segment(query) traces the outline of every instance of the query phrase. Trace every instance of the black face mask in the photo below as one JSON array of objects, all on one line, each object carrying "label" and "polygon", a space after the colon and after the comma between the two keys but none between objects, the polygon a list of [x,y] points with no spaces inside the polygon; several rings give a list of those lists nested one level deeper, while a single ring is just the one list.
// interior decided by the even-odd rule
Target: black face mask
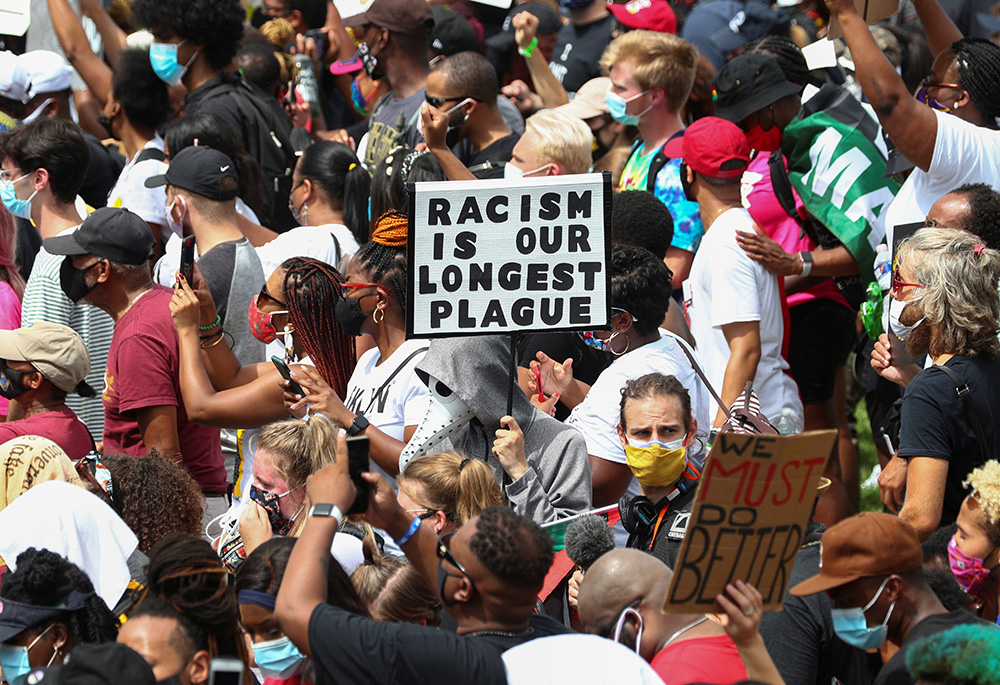
[{"label": "black face mask", "polygon": [[11,369],[4,361],[2,371],[0,374],[0,397],[10,400],[15,398],[29,389],[22,383],[24,374],[34,373],[34,371],[22,371]]},{"label": "black face mask", "polygon": [[688,201],[697,202],[696,198],[694,195],[691,184],[687,179],[688,166],[684,162],[680,162],[680,180],[685,197]]},{"label": "black face mask", "polygon": [[108,138],[116,138],[116,137],[112,130],[112,122],[115,117],[109,117],[102,111],[97,117],[98,123],[105,129]]},{"label": "black face mask", "polygon": [[78,303],[97,286],[96,282],[92,285],[88,285],[85,278],[86,272],[101,262],[99,261],[83,269],[78,269],[73,265],[71,257],[66,257],[61,265],[60,274],[60,282],[62,290],[71,301]]},{"label": "black face mask", "polygon": [[345,335],[356,337],[361,335],[361,327],[367,315],[363,313],[361,306],[361,298],[341,298],[335,305],[335,316]]},{"label": "black face mask", "polygon": [[611,146],[606,145],[602,142],[601,135],[614,121],[609,121],[597,129],[592,129],[593,138],[592,149],[592,161],[596,162],[604,156],[611,148]]}]

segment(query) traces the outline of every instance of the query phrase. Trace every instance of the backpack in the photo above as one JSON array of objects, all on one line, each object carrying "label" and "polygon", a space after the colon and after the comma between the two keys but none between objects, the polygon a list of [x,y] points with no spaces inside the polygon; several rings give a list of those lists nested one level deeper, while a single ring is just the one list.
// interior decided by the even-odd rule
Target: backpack
[{"label": "backpack", "polygon": [[231,97],[245,123],[242,133],[244,146],[249,154],[258,161],[261,172],[261,205],[258,216],[264,226],[280,233],[298,225],[287,206],[292,186],[292,173],[297,160],[290,136],[293,127],[289,118],[278,106],[277,100],[272,104],[269,97],[254,86],[241,81],[235,81],[223,78],[222,82],[212,88],[201,100],[201,105],[213,99],[227,95]]}]

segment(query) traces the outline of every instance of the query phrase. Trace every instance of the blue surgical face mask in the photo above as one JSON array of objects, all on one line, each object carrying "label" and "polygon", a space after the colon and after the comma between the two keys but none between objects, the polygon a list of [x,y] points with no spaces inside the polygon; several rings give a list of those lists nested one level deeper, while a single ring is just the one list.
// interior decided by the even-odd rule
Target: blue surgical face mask
[{"label": "blue surgical face mask", "polygon": [[847,609],[831,609],[831,613],[835,632],[844,642],[855,647],[866,650],[880,649],[886,643],[888,628],[888,623],[896,602],[892,602],[882,623],[874,628],[868,626],[865,612],[873,606],[880,596],[888,581],[888,576],[882,583],[876,595],[864,607]]},{"label": "blue surgical face mask", "polygon": [[[6,681],[10,683],[27,674],[31,669],[29,658],[29,651],[48,631],[55,624],[53,623],[44,630],[27,646],[20,646],[0,644],[0,668]],[[55,657],[55,651],[46,666],[50,666]]]},{"label": "blue surgical face mask", "polygon": [[177,85],[200,50],[196,50],[186,64],[182,65],[178,62],[178,48],[187,41],[183,40],[176,44],[154,42],[150,46],[150,63],[157,76],[169,86]]},{"label": "blue surgical face mask", "polygon": [[21,177],[13,180],[0,181],[0,200],[2,200],[3,204],[12,215],[25,219],[31,219],[31,201],[37,193],[37,189],[25,200],[17,198],[14,186],[14,184],[30,176],[30,174],[26,174]]},{"label": "blue surgical face mask", "polygon": [[262,674],[277,679],[287,679],[294,675],[302,666],[306,658],[295,646],[287,636],[272,640],[253,644],[254,659]]},{"label": "blue surgical face mask", "polygon": [[651,105],[641,112],[637,114],[627,114],[626,110],[628,103],[646,94],[649,91],[643,91],[627,99],[609,90],[606,94],[606,102],[609,109],[609,113],[615,121],[624,125],[638,126],[640,118],[644,115],[651,109]]}]

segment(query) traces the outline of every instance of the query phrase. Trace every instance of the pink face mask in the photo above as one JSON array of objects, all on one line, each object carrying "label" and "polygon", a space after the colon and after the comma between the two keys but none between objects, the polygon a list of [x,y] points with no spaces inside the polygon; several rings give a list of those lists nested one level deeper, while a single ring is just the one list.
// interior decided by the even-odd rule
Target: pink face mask
[{"label": "pink face mask", "polygon": [[990,575],[990,570],[984,567],[984,560],[964,554],[958,547],[953,536],[948,545],[949,565],[958,583],[970,596],[975,597],[979,595],[986,580]]}]

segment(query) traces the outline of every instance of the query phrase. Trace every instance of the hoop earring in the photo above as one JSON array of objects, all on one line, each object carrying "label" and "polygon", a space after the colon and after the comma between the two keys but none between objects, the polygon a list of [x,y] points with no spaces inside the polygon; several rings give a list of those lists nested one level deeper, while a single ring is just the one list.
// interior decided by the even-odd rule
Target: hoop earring
[{"label": "hoop earring", "polygon": [[626,348],[620,352],[616,352],[610,344],[608,348],[612,355],[618,357],[623,355],[629,351],[630,345],[630,338],[626,332]]},{"label": "hoop earring", "polygon": [[376,308],[373,312],[372,317],[373,321],[377,324],[381,324],[384,319],[384,309]]}]

